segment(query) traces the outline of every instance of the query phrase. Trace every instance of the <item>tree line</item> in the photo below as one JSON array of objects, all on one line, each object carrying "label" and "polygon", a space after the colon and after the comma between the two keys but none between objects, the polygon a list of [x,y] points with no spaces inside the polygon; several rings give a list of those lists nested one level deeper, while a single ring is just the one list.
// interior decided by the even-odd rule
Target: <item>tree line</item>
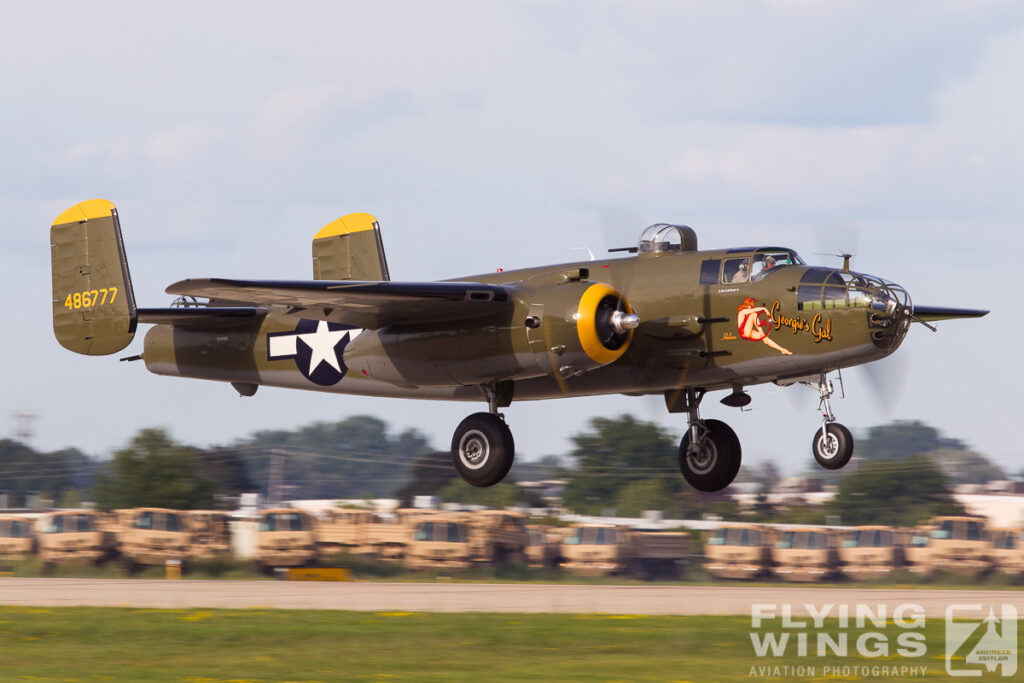
[{"label": "tree line", "polygon": [[[563,456],[549,456],[539,461],[517,463],[506,483],[480,490],[463,483],[451,466],[449,452],[432,450],[426,437],[412,429],[393,434],[382,419],[361,415],[332,423],[316,423],[291,430],[260,431],[229,446],[200,448],[176,442],[164,429],[143,429],[107,460],[92,458],[73,448],[45,453],[13,440],[0,440],[0,491],[7,492],[9,506],[19,505],[32,493],[38,493],[65,507],[89,499],[102,509],[147,506],[193,509],[233,505],[232,497],[245,492],[265,492],[276,483],[283,498],[362,498],[397,497],[408,503],[417,495],[432,495],[446,501],[504,507],[518,504],[543,505],[540,497],[515,485],[516,479],[564,479],[562,505],[577,513],[638,517],[644,510],[660,510],[670,518],[698,518],[712,513],[726,519],[750,519],[750,512],[741,512],[728,491],[712,494],[699,493],[685,484],[676,467],[678,442],[675,436],[657,425],[624,415],[614,418],[594,418],[587,429],[573,436],[571,450]],[[768,493],[780,475],[772,462],[743,468],[741,477],[759,488],[753,515],[762,521],[823,522],[828,515],[837,515],[843,523],[913,524],[936,514],[950,514],[960,510],[951,495],[951,485],[1007,478],[1002,469],[963,444],[920,422],[897,422],[874,427],[858,439],[855,461],[836,474],[819,470],[809,474],[828,477],[839,486],[837,496],[824,507],[770,505]]]}]

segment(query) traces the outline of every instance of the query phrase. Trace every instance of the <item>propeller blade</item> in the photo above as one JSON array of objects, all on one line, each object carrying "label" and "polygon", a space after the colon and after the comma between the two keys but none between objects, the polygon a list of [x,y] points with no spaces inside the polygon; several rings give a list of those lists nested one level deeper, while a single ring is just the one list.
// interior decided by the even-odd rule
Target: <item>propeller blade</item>
[{"label": "propeller blade", "polygon": [[890,419],[905,392],[909,371],[909,362],[910,356],[906,354],[896,354],[882,360],[858,366],[873,399],[872,403],[878,412],[880,417],[886,420]]},{"label": "propeller blade", "polygon": [[641,216],[635,212],[626,209],[613,207],[604,207],[599,210],[599,222],[606,249],[610,250],[614,249],[618,250],[635,248],[638,236],[646,224]]},{"label": "propeller blade", "polygon": [[[813,228],[814,232],[814,241],[817,249],[813,254],[821,256],[826,256],[843,259],[844,269],[848,268],[851,257],[856,254],[860,236],[860,228],[859,224],[842,221],[829,221],[816,224]],[[837,250],[837,245],[841,245],[844,247]]]}]

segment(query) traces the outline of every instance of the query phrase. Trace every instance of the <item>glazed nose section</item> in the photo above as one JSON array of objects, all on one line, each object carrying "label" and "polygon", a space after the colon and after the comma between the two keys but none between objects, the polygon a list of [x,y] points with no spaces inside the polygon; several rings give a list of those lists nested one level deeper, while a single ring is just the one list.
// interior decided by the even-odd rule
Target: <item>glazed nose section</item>
[{"label": "glazed nose section", "polygon": [[868,322],[872,340],[876,346],[892,352],[902,343],[913,317],[913,306],[909,295],[905,288],[893,282],[880,281],[871,293],[869,308]]}]

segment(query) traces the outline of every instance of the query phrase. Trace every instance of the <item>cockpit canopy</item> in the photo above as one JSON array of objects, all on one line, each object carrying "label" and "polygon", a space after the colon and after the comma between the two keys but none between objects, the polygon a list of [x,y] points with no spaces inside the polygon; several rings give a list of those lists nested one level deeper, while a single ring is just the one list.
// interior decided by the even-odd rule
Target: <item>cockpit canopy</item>
[{"label": "cockpit canopy", "polygon": [[659,223],[647,227],[641,235],[638,247],[638,254],[655,254],[669,252],[697,251],[697,239],[695,231],[688,226],[684,226]]}]

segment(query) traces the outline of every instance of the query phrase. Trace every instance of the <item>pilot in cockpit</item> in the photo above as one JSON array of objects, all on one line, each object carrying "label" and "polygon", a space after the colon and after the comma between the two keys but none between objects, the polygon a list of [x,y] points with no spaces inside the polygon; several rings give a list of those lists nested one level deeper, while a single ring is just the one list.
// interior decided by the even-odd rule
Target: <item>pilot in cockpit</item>
[{"label": "pilot in cockpit", "polygon": [[751,278],[751,281],[757,281],[766,276],[771,271],[777,267],[776,258],[771,255],[765,255],[764,259],[762,260],[755,258],[755,270]]},{"label": "pilot in cockpit", "polygon": [[731,279],[731,283],[743,283],[749,281],[747,262],[744,260],[739,264],[738,269]]}]

